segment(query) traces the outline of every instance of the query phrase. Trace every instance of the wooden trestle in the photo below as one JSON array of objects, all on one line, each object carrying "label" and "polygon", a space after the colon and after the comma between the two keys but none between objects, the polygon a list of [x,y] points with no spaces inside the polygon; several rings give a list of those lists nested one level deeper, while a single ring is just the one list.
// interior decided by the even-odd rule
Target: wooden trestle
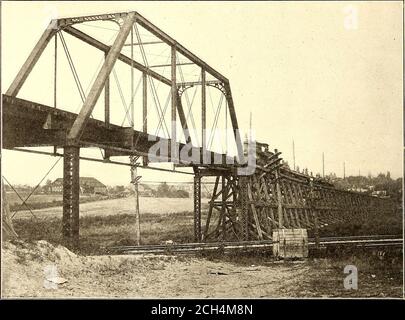
[{"label": "wooden trestle", "polygon": [[[256,169],[253,175],[245,176],[238,176],[233,168],[227,170],[195,169],[195,190],[194,194],[195,206],[195,242],[226,241],[272,240],[272,230],[280,228],[307,228],[316,236],[320,229],[336,223],[349,224],[358,221],[363,221],[374,214],[382,215],[395,210],[395,204],[391,199],[379,198],[359,193],[337,189],[327,180],[290,170],[283,162],[279,151],[269,152],[266,147],[263,151],[260,147],[257,152]],[[201,179],[205,176],[215,176],[215,182],[207,212],[201,212]]]}]

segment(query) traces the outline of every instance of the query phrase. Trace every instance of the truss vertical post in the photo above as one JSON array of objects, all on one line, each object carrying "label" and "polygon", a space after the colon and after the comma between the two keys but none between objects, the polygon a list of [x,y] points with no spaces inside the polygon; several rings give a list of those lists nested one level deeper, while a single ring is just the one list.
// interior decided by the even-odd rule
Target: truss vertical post
[{"label": "truss vertical post", "polygon": [[[143,109],[143,115],[142,113],[143,121],[143,133],[147,134],[148,128],[147,120],[148,116],[147,103],[147,88],[148,90],[147,81],[147,74],[144,72],[143,71],[142,78],[143,97],[142,101]],[[148,158],[147,156],[143,156],[142,159],[144,167],[145,166],[147,166],[148,162]]]},{"label": "truss vertical post", "polygon": [[[105,125],[108,129],[110,122],[110,79],[109,75],[106,79],[104,89],[104,109]],[[107,56],[107,52],[105,55],[105,59]]]},{"label": "truss vertical post", "polygon": [[206,147],[207,147],[206,142],[206,73],[204,69],[201,69],[201,80],[202,78],[201,85],[202,94],[201,99],[201,116],[202,140],[202,144],[203,161],[205,161]]},{"label": "truss vertical post", "polygon": [[201,231],[201,176],[198,171],[195,173],[194,180],[194,238],[195,242],[201,242],[202,238]]},{"label": "truss vertical post", "polygon": [[79,180],[79,164],[80,148],[75,146],[64,146],[64,160],[63,183],[63,205],[62,232],[64,240],[69,247],[73,248],[77,247],[79,239],[79,193],[80,189]]},{"label": "truss vertical post", "polygon": [[172,44],[171,51],[171,132],[170,147],[171,145],[170,152],[172,162],[177,163],[178,157],[176,130],[176,117],[177,99],[177,95],[176,70],[176,46]]},{"label": "truss vertical post", "polygon": [[231,91],[230,85],[228,81],[226,81],[225,83],[224,81],[224,86],[226,93],[226,97],[228,104],[229,114],[231,121],[233,129],[234,137],[237,148],[239,162],[243,162],[244,156],[243,147],[241,138],[237,119]]},{"label": "truss vertical post", "polygon": [[143,107],[143,133],[147,134],[148,127],[147,124],[148,111],[147,108],[147,88],[148,90],[147,81],[147,74],[144,72],[142,75],[142,79],[143,97],[142,103]]}]

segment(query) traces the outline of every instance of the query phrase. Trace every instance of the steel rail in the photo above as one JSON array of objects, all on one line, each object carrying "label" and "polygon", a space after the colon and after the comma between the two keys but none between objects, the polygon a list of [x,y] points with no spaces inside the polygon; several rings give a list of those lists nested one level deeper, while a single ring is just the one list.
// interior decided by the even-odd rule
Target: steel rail
[{"label": "steel rail", "polygon": [[[263,241],[220,242],[210,243],[195,243],[173,244],[150,245],[134,246],[116,246],[107,248],[110,251],[114,251],[125,254],[159,253],[186,252],[211,251],[221,249],[225,250],[230,249],[243,249],[270,248],[278,241],[266,240]],[[402,246],[404,239],[397,235],[376,235],[372,236],[358,236],[336,237],[328,237],[320,238],[319,246],[338,245],[354,245],[357,247],[369,247],[392,246]],[[313,238],[308,238],[308,245],[310,248],[317,246]]]}]

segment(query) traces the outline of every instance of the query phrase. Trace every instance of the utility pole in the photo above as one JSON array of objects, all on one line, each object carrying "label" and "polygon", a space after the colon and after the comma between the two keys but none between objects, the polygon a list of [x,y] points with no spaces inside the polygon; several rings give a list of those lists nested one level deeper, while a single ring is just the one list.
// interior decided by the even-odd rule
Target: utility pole
[{"label": "utility pole", "polygon": [[323,179],[325,176],[325,170],[324,155],[324,151],[322,154],[322,165]]},{"label": "utility pole", "polygon": [[343,179],[345,179],[345,162],[343,162]]},{"label": "utility pole", "polygon": [[295,147],[294,138],[292,143],[293,149],[293,166],[295,172],[296,169],[295,154]]},{"label": "utility pole", "polygon": [[249,132],[249,142],[253,141],[252,140],[252,112],[250,112]]},{"label": "utility pole", "polygon": [[135,198],[135,220],[136,240],[136,244],[139,246],[141,242],[140,219],[139,204],[139,200],[138,183],[141,177],[137,175],[137,169],[136,158],[133,156],[130,157],[131,167],[131,182],[134,186]]}]

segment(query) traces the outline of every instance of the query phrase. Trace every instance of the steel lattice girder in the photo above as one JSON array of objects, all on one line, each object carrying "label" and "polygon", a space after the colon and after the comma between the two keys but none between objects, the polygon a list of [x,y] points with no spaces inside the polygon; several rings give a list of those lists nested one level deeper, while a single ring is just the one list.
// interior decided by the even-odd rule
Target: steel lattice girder
[{"label": "steel lattice girder", "polygon": [[[182,116],[183,111],[181,104],[176,102],[175,91],[176,81],[172,71],[172,79],[168,79],[149,68],[120,53],[125,40],[133,26],[137,24],[141,26],[172,48],[172,70],[175,70],[176,61],[173,53],[178,52],[195,64],[200,67],[203,73],[207,72],[221,82],[224,89],[224,94],[228,102],[228,107],[234,133],[235,142],[237,147],[239,160],[243,160],[243,151],[236,114],[234,106],[230,87],[228,79],[221,74],[138,13],[134,11],[126,12],[57,19],[52,20],[27,59],[9,88],[6,94],[10,96],[16,96],[52,37],[59,31],[64,30],[79,39],[105,52],[106,58],[103,65],[94,82],[77,118],[70,129],[68,137],[68,145],[75,145],[80,139],[81,135],[93,109],[106,82],[113,66],[117,59],[120,60],[150,76],[172,87],[172,120],[175,119],[176,107],[180,116],[183,129],[187,131],[187,124]],[[117,37],[111,47],[72,27],[73,25],[91,21],[104,21],[115,21],[120,27]],[[176,152],[175,148],[172,152]]]},{"label": "steel lattice girder", "polygon": [[[3,148],[10,149],[20,147],[53,146],[63,147],[66,143],[67,132],[75,120],[77,115],[73,113],[23,99],[3,95]],[[125,155],[136,154],[148,156],[149,149],[158,141],[161,141],[163,145],[168,145],[167,139],[157,137],[149,135],[150,139],[155,141],[148,140],[148,134],[133,129],[111,124],[106,128],[104,121],[93,119],[89,119],[79,142],[79,145],[83,147],[90,146],[95,146],[109,150],[109,155]],[[232,157],[227,157],[213,152],[209,152],[213,164],[214,160],[223,157],[223,164],[230,163],[234,160]],[[132,149],[133,141],[137,141],[136,150]],[[200,148],[193,148],[190,152],[200,152]],[[183,148],[185,144],[179,143],[179,149]]]}]

